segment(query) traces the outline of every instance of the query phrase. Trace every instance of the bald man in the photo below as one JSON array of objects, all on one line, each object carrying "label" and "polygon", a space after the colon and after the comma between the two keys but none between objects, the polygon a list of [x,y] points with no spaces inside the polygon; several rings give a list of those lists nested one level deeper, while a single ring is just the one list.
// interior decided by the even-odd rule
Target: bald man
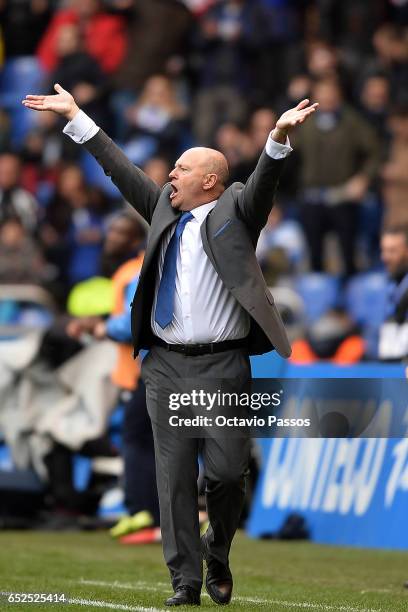
[{"label": "bald man", "polygon": [[[245,184],[235,183],[227,189],[228,165],[221,152],[201,147],[190,149],[181,155],[169,175],[170,181],[161,189],[130,161],[103,131],[79,109],[71,95],[57,84],[53,96],[28,95],[22,104],[37,111],[52,110],[69,120],[63,131],[93,154],[126,199],[150,223],[150,233],[138,287],[132,306],[132,330],[135,355],[142,349],[150,350],[142,365],[142,376],[146,386],[148,408],[153,427],[164,556],[169,569],[175,594],[165,602],[167,606],[200,605],[203,557],[207,564],[206,589],[217,604],[227,604],[231,599],[233,582],[229,564],[230,547],[239,522],[244,499],[249,450],[248,434],[238,438],[228,435],[228,431],[212,433],[200,431],[201,438],[193,437],[173,426],[175,413],[170,410],[170,402],[187,393],[188,409],[194,406],[193,392],[203,388],[238,393],[244,390],[251,376],[249,355],[263,353],[274,349],[287,358],[291,351],[282,322],[255,257],[256,243],[270,211],[283,160],[291,151],[287,136],[291,128],[304,122],[317,106],[305,100],[281,116],[269,137],[256,169]],[[206,497],[210,526],[200,542],[197,499],[198,453],[203,459],[206,483]],[[209,414],[202,405],[201,414]]]}]

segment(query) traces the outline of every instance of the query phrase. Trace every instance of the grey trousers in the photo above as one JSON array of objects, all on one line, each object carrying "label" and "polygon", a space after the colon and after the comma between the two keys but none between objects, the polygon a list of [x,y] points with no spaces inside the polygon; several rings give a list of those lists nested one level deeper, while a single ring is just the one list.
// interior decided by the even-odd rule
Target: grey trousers
[{"label": "grey trousers", "polygon": [[249,358],[245,350],[236,349],[210,355],[187,356],[154,346],[142,362],[142,377],[146,387],[147,408],[152,422],[155,449],[157,481],[164,557],[170,572],[173,588],[184,584],[200,591],[202,584],[202,564],[198,515],[198,497],[197,482],[199,453],[203,459],[206,487],[206,499],[210,525],[207,535],[211,556],[227,566],[230,547],[239,522],[245,495],[245,478],[248,466],[250,444],[249,435],[238,437],[220,437],[219,429],[216,436],[197,438],[188,436],[168,424],[169,410],[168,394],[186,392],[186,380],[199,382],[214,381],[218,389],[224,385],[221,379],[228,381],[227,389],[238,393],[245,388],[251,376]]}]

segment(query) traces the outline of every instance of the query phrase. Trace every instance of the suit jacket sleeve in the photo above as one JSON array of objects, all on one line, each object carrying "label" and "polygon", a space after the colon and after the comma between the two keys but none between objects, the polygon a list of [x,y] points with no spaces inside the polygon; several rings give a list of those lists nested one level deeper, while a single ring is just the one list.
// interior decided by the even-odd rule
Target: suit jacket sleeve
[{"label": "suit jacket sleeve", "polygon": [[273,206],[275,194],[279,181],[279,177],[283,167],[284,159],[273,159],[264,150],[253,173],[251,174],[239,196],[238,201],[238,205],[242,219],[248,225],[258,234],[265,225],[269,214]]},{"label": "suit jacket sleeve", "polygon": [[101,128],[96,135],[87,141],[83,145],[95,158],[102,167],[106,175],[110,176],[112,180],[124,197],[144,218],[149,224],[161,192],[160,188],[140,169],[131,162],[121,150]]}]

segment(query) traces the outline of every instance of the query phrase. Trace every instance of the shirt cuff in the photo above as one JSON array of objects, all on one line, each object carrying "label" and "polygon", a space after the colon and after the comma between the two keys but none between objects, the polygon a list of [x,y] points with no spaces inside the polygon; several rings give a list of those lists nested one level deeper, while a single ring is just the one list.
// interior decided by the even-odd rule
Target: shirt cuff
[{"label": "shirt cuff", "polygon": [[271,134],[268,138],[265,149],[268,156],[274,159],[282,159],[287,157],[291,153],[293,149],[291,148],[289,139],[287,136],[285,144],[279,143],[272,139]]},{"label": "shirt cuff", "polygon": [[74,140],[77,144],[82,144],[91,139],[100,129],[90,117],[80,110],[71,121],[67,123],[63,130],[63,132]]}]

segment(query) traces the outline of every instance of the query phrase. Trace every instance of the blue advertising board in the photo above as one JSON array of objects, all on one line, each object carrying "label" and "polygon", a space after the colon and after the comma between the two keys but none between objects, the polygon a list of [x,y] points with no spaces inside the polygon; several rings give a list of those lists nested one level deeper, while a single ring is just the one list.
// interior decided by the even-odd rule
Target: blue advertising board
[{"label": "blue advertising board", "polygon": [[[306,520],[310,529],[312,540],[321,543],[404,549],[408,549],[407,511],[408,507],[408,438],[377,437],[335,438],[304,438],[274,438],[258,440],[262,453],[262,469],[258,482],[252,509],[247,525],[249,536],[258,537],[276,532],[282,525],[289,513],[300,513]],[[339,368],[331,365],[324,373],[314,370],[312,375],[353,378],[369,375],[367,368],[363,371],[357,366],[350,368]],[[376,369],[375,377],[382,378],[404,376],[404,370],[400,365],[388,368]],[[311,374],[307,369],[293,368],[290,374],[299,377]],[[393,385],[386,385],[390,395],[388,399],[391,407],[396,400],[401,404],[401,398],[393,397]],[[265,369],[260,368],[257,374],[265,375]],[[408,419],[404,420],[408,429]],[[279,376],[285,375],[281,370]]]},{"label": "blue advertising board", "polygon": [[259,480],[255,498],[247,528],[249,535],[256,537],[278,531],[288,513],[296,512],[304,516],[311,530],[311,537],[315,542],[337,544],[408,549],[408,530],[406,526],[408,499],[408,439],[360,438],[348,439],[280,438],[259,440],[262,450],[264,467]]}]

